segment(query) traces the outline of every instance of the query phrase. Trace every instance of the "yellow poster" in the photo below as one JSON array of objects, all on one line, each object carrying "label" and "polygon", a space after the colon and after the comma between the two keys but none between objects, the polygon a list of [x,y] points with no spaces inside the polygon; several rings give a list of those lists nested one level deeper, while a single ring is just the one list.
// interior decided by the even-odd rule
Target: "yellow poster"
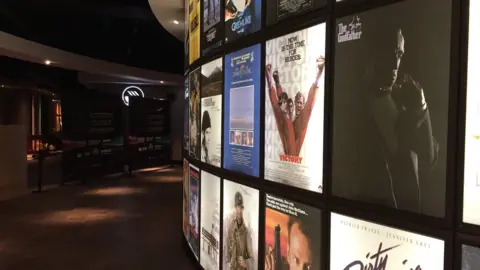
[{"label": "yellow poster", "polygon": [[200,0],[189,0],[189,64],[191,64],[200,57]]}]

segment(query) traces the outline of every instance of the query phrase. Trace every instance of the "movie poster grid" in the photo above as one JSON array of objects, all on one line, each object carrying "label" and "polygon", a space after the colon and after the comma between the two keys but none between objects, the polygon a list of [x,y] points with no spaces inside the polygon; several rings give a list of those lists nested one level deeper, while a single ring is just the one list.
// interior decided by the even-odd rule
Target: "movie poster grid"
[{"label": "movie poster grid", "polygon": [[367,269],[410,269],[414,270],[431,269],[441,270],[444,269],[444,252],[445,246],[444,241],[438,239],[425,236],[353,218],[334,213],[331,213],[330,269],[342,269],[346,270]]},{"label": "movie poster grid", "polygon": [[468,48],[467,97],[465,137],[464,179],[463,212],[463,221],[471,224],[480,225],[480,166],[478,166],[480,158],[480,94],[477,92],[480,85],[480,78],[477,73],[480,67],[480,55],[478,48],[480,45],[480,18],[476,15],[480,14],[480,1],[470,1],[469,31]]},{"label": "movie poster grid", "polygon": [[199,235],[199,218],[200,204],[199,200],[200,176],[200,169],[190,163],[189,172],[189,233],[189,244],[198,261],[199,257],[200,238]]},{"label": "movie poster grid", "polygon": [[451,0],[408,0],[337,20],[337,37],[335,52],[333,154],[333,195],[349,199],[362,201],[437,217],[445,217],[446,171],[446,158],[448,119],[450,60]]},{"label": "movie poster grid", "polygon": [[222,111],[223,74],[223,62],[221,57],[215,60],[206,64],[201,67],[202,80],[201,93],[201,107],[202,111],[201,122],[201,161],[219,167],[221,166],[221,161]]},{"label": "movie poster grid", "polygon": [[184,150],[189,151],[190,131],[189,126],[190,122],[189,109],[190,104],[189,101],[189,79],[188,74],[185,79],[184,107]]},{"label": "movie poster grid", "polygon": [[221,41],[222,24],[220,24],[221,16],[221,7],[220,0],[203,0],[203,32],[204,30],[203,36],[203,40],[204,44],[201,48],[207,48],[211,46],[216,46],[220,45]]},{"label": "movie poster grid", "polygon": [[225,104],[224,109],[224,151],[223,155],[224,161],[224,168],[230,170],[257,177],[259,176],[260,108],[260,74],[261,46],[258,44],[238,51],[230,54],[225,57],[225,87],[224,100]]},{"label": "movie poster grid", "polygon": [[226,180],[224,180],[223,199],[223,250],[222,269],[241,269],[258,270],[258,237],[259,215],[259,191],[249,187]]},{"label": "movie poster grid", "polygon": [[189,64],[191,64],[197,60],[200,56],[200,0],[189,0],[189,7],[188,5],[189,14]]},{"label": "movie poster grid", "polygon": [[189,176],[189,165],[188,161],[184,158],[183,165],[183,229],[184,235],[187,240],[189,240],[189,183],[190,185]]},{"label": "movie poster grid", "polygon": [[265,269],[277,270],[288,269],[303,269],[318,270],[322,269],[322,261],[319,255],[321,252],[321,211],[310,206],[284,199],[270,194],[266,194],[265,225]]},{"label": "movie poster grid", "polygon": [[288,0],[267,0],[267,25],[273,25],[279,21],[284,20],[293,16],[297,16],[320,8],[327,4],[327,0],[298,0],[294,1]]},{"label": "movie poster grid", "polygon": [[267,41],[266,46],[266,52],[265,115],[265,179],[321,193],[323,184],[323,131],[325,79],[324,74],[325,61],[326,31],[325,22],[318,25]]},{"label": "movie poster grid", "polygon": [[189,133],[190,131],[189,137],[190,141],[189,142],[190,156],[197,159],[200,159],[200,139],[201,135],[200,116],[200,77],[201,75],[200,68],[198,68],[189,74]]},{"label": "movie poster grid", "polygon": [[259,31],[261,27],[261,10],[262,0],[225,0],[225,42],[231,42],[239,38],[255,32]]},{"label": "movie poster grid", "polygon": [[200,256],[200,263],[204,270],[219,270],[220,246],[220,178],[203,170],[201,172],[201,217]]},{"label": "movie poster grid", "polygon": [[480,265],[480,248],[472,246],[467,245],[463,245],[462,248],[462,266],[461,270],[477,270]]}]

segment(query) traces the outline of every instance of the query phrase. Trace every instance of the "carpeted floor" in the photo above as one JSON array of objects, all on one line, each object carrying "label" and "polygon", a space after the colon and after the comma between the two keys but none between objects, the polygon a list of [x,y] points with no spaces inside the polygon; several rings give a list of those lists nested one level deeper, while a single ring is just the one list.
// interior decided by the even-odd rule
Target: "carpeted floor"
[{"label": "carpeted floor", "polygon": [[182,185],[181,168],[136,173],[134,179],[119,176],[96,181],[88,186],[74,185],[54,189],[44,193],[30,195],[0,203],[0,269],[5,270],[88,270],[122,270],[197,269],[195,263],[189,257],[182,241]]}]

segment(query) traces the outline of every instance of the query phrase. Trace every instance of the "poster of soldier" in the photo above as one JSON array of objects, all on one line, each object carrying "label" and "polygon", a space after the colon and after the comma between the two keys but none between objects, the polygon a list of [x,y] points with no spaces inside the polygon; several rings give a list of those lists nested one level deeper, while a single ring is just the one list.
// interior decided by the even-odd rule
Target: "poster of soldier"
[{"label": "poster of soldier", "polygon": [[201,173],[201,213],[200,252],[200,262],[204,270],[219,270],[219,257],[220,249],[219,251],[220,231],[220,178],[203,170]]},{"label": "poster of soldier", "polygon": [[255,189],[226,180],[224,181],[223,198],[223,256],[222,261],[223,269],[228,270],[244,269],[251,270],[258,270],[258,242],[259,210],[259,191]]},{"label": "poster of soldier", "polygon": [[288,200],[270,194],[266,194],[265,225],[265,270],[301,269],[318,270],[322,269],[320,256],[321,252],[321,210],[312,207]]}]

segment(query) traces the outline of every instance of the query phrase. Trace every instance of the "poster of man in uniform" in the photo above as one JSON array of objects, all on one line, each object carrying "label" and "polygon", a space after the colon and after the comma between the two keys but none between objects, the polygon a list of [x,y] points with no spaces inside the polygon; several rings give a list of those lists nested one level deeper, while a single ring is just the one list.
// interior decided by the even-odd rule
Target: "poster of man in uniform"
[{"label": "poster of man in uniform", "polygon": [[333,195],[353,200],[357,200],[442,218],[445,214],[446,160],[450,74],[451,0],[408,0],[338,19],[336,25],[334,87],[333,132],[333,154],[332,175]]},{"label": "poster of man in uniform", "polygon": [[317,192],[322,192],[323,160],[323,147],[324,103],[325,81],[324,75],[325,59],[325,24],[324,23],[267,41],[266,48],[265,119],[265,179]]},{"label": "poster of man in uniform", "polygon": [[224,180],[223,209],[223,257],[222,261],[223,269],[228,270],[258,270],[258,237],[259,215],[259,191],[249,187],[226,180]]}]

